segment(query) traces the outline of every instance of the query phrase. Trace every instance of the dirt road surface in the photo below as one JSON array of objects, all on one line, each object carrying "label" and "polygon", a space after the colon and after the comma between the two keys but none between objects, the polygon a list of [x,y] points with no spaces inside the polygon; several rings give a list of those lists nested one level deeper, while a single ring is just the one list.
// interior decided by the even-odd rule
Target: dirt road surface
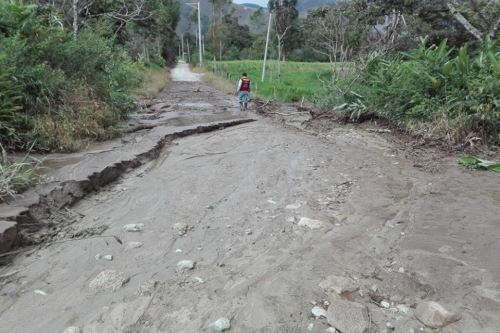
[{"label": "dirt road surface", "polygon": [[[210,332],[209,325],[223,316],[231,321],[229,332],[324,332],[334,323],[332,316],[316,318],[310,313],[314,306],[331,310],[339,298],[366,307],[368,315],[353,319],[367,322],[365,332],[500,332],[500,177],[492,173],[469,171],[457,166],[455,158],[438,159],[439,171],[429,173],[404,157],[400,148],[379,134],[340,127],[321,137],[284,126],[263,117],[257,121],[223,130],[179,139],[165,147],[158,158],[125,175],[117,182],[97,193],[88,196],[69,209],[78,220],[66,226],[57,240],[26,255],[18,255],[10,265],[0,268],[0,332],[60,332],[69,327],[78,327],[81,332],[148,332],[183,333]],[[234,98],[208,88],[182,64],[173,74],[175,81],[160,96],[207,112],[215,111],[214,101],[226,101],[228,112],[237,108]],[[416,307],[426,301],[436,301],[456,316],[441,328],[432,329],[416,317]],[[143,224],[143,231],[129,232],[123,229],[126,224]],[[194,92],[200,87],[212,92],[201,101]],[[89,237],[77,240],[64,237],[75,233]],[[349,309],[335,309],[337,314]]]}]

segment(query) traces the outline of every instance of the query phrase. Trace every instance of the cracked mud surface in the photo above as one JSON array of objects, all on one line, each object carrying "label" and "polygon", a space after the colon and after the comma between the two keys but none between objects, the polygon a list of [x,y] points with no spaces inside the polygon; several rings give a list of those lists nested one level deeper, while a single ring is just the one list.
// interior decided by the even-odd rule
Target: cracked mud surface
[{"label": "cracked mud surface", "polygon": [[[413,317],[413,307],[424,299],[437,301],[462,315],[462,319],[443,328],[441,332],[498,332],[500,325],[500,227],[500,178],[496,174],[467,171],[457,166],[454,159],[442,159],[440,171],[431,173],[413,166],[393,143],[376,134],[353,130],[338,130],[329,136],[317,137],[262,119],[254,122],[223,130],[179,139],[164,147],[158,158],[141,166],[98,193],[87,197],[70,208],[71,223],[61,229],[59,239],[28,255],[19,255],[11,265],[0,269],[0,326],[14,332],[62,332],[65,327],[78,326],[84,332],[206,332],[208,324],[223,316],[231,319],[231,332],[309,332],[324,332],[328,325],[326,319],[313,319],[311,307],[331,298],[318,285],[331,275],[347,277],[357,289],[343,294],[344,298],[368,305],[373,332],[381,332],[390,321],[398,332],[418,331],[423,325]],[[216,101],[228,100],[228,108],[233,107],[230,98],[200,83],[174,83],[162,96],[170,105],[207,102],[187,93],[194,85],[210,92]],[[318,230],[297,225],[302,216],[323,222]],[[113,284],[93,288],[100,273],[108,270]],[[123,225],[144,223],[142,232],[125,232]],[[195,261],[194,269],[181,269],[176,265],[181,260]],[[113,261],[95,259],[98,254],[113,255]],[[408,306],[408,313],[394,311],[399,304]],[[379,305],[383,299],[392,304],[388,310]]]}]

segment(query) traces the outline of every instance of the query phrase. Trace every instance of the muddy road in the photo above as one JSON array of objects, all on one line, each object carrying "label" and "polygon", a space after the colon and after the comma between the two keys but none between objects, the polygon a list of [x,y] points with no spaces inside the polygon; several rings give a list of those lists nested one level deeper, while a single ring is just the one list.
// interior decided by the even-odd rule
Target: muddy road
[{"label": "muddy road", "polygon": [[[500,177],[492,173],[468,171],[456,165],[456,158],[439,158],[439,169],[431,174],[405,158],[399,147],[379,134],[339,127],[320,137],[287,127],[269,119],[260,118],[256,121],[218,131],[178,139],[165,146],[157,158],[122,176],[119,181],[85,198],[66,210],[76,218],[61,229],[57,239],[29,254],[19,255],[8,265],[0,268],[0,332],[7,332],[109,332],[193,333],[214,331],[213,322],[220,318],[230,319],[229,332],[333,332],[332,325],[344,333],[371,332],[500,332]],[[160,99],[199,110],[202,115],[225,108],[230,113],[237,109],[234,98],[209,88],[185,68],[174,72],[175,81],[160,95]],[[424,317],[426,301],[436,301],[449,311],[434,328]],[[89,236],[78,241],[65,236],[76,233]],[[200,89],[210,94],[196,94]],[[174,112],[183,113],[182,106]]]}]

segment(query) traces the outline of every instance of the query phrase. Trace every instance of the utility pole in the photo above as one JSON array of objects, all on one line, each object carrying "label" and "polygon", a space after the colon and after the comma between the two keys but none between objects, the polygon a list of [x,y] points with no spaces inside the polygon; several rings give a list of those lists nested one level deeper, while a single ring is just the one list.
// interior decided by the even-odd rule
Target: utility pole
[{"label": "utility pole", "polygon": [[267,33],[265,49],[263,64],[262,76],[261,80],[263,83],[265,79],[266,65],[268,50],[270,35],[272,19],[272,13],[270,10],[268,28]]},{"label": "utility pole", "polygon": [[182,33],[181,36],[182,52],[182,58],[183,62],[185,60],[184,55],[185,55],[184,46],[184,33]]},{"label": "utility pole", "polygon": [[198,14],[198,36],[199,36],[198,40],[199,58],[199,62],[200,66],[202,65],[203,61],[202,52],[201,31],[201,19],[200,2],[196,2],[198,3],[189,3],[185,4],[192,8],[197,10]]}]

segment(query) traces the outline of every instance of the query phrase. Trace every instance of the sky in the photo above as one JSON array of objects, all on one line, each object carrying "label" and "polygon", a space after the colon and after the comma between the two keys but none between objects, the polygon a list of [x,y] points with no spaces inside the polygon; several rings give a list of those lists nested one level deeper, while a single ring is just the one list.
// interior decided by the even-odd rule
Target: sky
[{"label": "sky", "polygon": [[245,3],[251,3],[260,5],[264,7],[267,7],[268,0],[233,0],[233,2],[238,4]]}]

